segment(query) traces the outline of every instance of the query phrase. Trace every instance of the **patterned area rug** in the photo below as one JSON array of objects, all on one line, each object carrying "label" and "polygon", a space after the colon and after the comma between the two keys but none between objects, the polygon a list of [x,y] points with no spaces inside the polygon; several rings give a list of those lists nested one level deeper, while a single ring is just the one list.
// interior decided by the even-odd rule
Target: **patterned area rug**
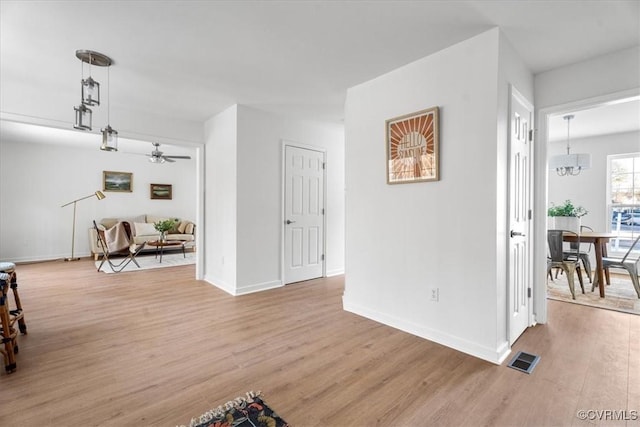
[{"label": "patterned area rug", "polygon": [[[154,254],[140,254],[135,258],[141,268],[139,268],[131,261],[121,272],[128,272],[159,268],[173,267],[183,265],[195,264],[196,260],[196,252],[186,252],[184,256],[180,250],[180,252],[163,253],[162,262],[159,262],[159,258],[156,258]],[[105,262],[99,271],[106,273],[114,273],[108,264]],[[111,260],[115,262],[113,264],[118,264],[122,258],[116,258]],[[96,261],[95,265],[97,269],[101,261]]]},{"label": "patterned area rug", "polygon": [[236,399],[207,412],[199,417],[192,419],[188,427],[289,427],[289,424],[276,414],[261,398],[261,393],[248,392],[246,398],[240,397]]},{"label": "patterned area rug", "polygon": [[549,299],[562,301],[594,307],[624,312],[633,314],[640,315],[640,301],[629,276],[621,274],[611,274],[611,285],[605,287],[605,298],[600,298],[598,287],[592,292],[591,290],[592,284],[584,277],[585,294],[582,293],[579,283],[576,278],[575,288],[576,292],[576,298],[574,301],[571,296],[565,274],[560,274],[553,281],[547,277],[547,295]]}]

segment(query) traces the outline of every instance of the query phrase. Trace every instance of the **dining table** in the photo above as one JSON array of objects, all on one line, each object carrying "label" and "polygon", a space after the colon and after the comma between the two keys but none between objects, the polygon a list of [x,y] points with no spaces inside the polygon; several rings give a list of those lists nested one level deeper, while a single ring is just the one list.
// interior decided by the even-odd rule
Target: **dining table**
[{"label": "dining table", "polygon": [[616,235],[612,233],[593,231],[584,231],[577,235],[572,233],[563,235],[563,240],[567,242],[573,242],[586,243],[590,243],[594,245],[596,262],[594,285],[598,285],[600,297],[605,298],[605,282],[604,278],[605,272],[603,266],[603,257],[607,257],[607,244],[611,239],[616,237]]}]

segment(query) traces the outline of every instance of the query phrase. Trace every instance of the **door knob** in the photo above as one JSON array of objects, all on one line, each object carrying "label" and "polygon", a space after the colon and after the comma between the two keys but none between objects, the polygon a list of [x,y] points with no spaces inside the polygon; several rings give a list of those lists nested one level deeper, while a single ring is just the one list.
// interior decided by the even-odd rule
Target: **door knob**
[{"label": "door knob", "polygon": [[286,219],[286,224],[291,224],[296,222],[297,221],[287,220]]},{"label": "door knob", "polygon": [[512,238],[516,236],[520,236],[524,237],[525,235],[524,233],[518,232],[511,230],[510,233],[510,235]]}]

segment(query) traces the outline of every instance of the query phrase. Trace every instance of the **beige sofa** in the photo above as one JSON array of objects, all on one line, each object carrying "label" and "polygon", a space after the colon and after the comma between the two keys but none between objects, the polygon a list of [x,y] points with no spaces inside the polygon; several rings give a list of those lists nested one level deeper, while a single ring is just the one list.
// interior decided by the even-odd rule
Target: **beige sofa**
[{"label": "beige sofa", "polygon": [[[168,219],[177,219],[176,227],[166,233],[166,240],[185,241],[185,248],[189,248],[195,251],[195,224],[188,220],[163,216],[159,216],[143,214],[133,217],[111,218],[104,218],[96,222],[97,226],[106,229],[112,228],[117,222],[124,221],[129,223],[133,235],[134,243],[138,244],[159,239],[160,233],[154,228],[153,223]],[[98,243],[96,230],[92,226],[89,230],[91,252],[95,260],[98,260],[103,253]],[[150,246],[144,248],[143,251],[156,251],[155,247]]]}]

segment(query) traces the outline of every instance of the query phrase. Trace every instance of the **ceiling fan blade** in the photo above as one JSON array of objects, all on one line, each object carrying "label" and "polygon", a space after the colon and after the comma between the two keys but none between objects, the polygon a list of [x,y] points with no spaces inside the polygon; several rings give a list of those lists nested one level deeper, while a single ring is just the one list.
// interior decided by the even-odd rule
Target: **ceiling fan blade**
[{"label": "ceiling fan blade", "polygon": [[168,162],[174,162],[176,161],[166,156],[164,156],[165,161]]},{"label": "ceiling fan blade", "polygon": [[191,157],[189,156],[164,156],[165,158],[180,159],[191,159]]}]

